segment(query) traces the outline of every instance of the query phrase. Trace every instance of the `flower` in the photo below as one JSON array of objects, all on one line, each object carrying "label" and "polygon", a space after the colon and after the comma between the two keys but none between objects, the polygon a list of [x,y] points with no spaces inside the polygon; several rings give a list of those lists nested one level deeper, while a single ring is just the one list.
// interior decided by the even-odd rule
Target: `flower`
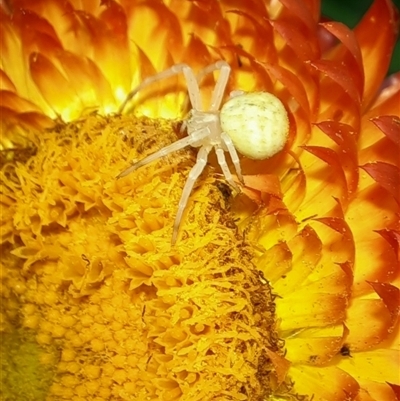
[{"label": "flower", "polygon": [[[319,2],[310,0],[250,1],[123,1],[81,2],[54,0],[27,1],[1,2],[1,121],[2,125],[1,214],[2,261],[1,280],[2,390],[9,399],[82,400],[274,400],[291,399],[379,401],[399,399],[399,209],[400,177],[398,160],[400,83],[399,73],[383,84],[398,28],[397,12],[389,0],[376,0],[354,32],[337,22],[320,22]],[[115,177],[128,163],[171,142],[179,135],[179,123],[161,118],[182,118],[180,107],[186,99],[182,80],[165,81],[142,92],[127,115],[115,114],[131,89],[149,75],[183,61],[197,70],[223,57],[234,69],[229,89],[263,90],[276,94],[284,103],[290,115],[290,138],[282,153],[262,162],[242,159],[246,185],[234,199],[212,162],[193,195],[177,246],[171,248],[170,237],[178,200],[193,158],[191,150],[170,157],[167,163],[154,163],[118,181]],[[212,79],[202,85],[206,94],[213,85]]]}]

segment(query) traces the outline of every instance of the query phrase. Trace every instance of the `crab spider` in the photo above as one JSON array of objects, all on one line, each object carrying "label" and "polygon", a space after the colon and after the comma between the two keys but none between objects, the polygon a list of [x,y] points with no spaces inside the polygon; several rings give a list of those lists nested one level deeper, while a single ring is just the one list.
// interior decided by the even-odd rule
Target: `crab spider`
[{"label": "crab spider", "polygon": [[[192,108],[188,118],[184,122],[188,135],[135,163],[123,172],[119,174],[118,178],[123,177],[143,166],[175,151],[190,146],[199,148],[195,165],[191,170],[182,192],[173,228],[172,244],[175,244],[181,220],[194,184],[206,166],[209,152],[214,148],[218,162],[227,181],[235,190],[239,191],[230,171],[225,158],[225,152],[229,153],[238,178],[243,183],[243,179],[239,157],[237,151],[248,158],[260,160],[268,158],[282,150],[286,142],[289,129],[288,115],[281,101],[272,94],[265,92],[258,92],[248,93],[241,91],[235,91],[230,94],[230,98],[220,108],[231,70],[229,64],[221,60],[204,68],[196,76],[191,68],[185,64],[177,64],[168,69],[153,76],[144,79],[142,83],[127,96],[119,111],[123,111],[127,103],[143,88],[153,83],[181,73],[184,75]],[[218,70],[220,72],[211,96],[211,102],[208,110],[202,110],[199,83],[204,76]]]}]

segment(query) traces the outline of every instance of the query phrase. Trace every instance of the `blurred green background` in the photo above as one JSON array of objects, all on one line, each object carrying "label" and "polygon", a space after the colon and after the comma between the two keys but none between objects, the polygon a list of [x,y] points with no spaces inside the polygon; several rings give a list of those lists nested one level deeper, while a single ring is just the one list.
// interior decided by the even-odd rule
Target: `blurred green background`
[{"label": "blurred green background", "polygon": [[[355,26],[372,3],[372,0],[322,0],[322,14],[334,20],[341,21],[351,28]],[[400,71],[400,42],[398,39],[395,51],[392,58],[392,62],[390,67],[389,74],[395,72]],[[392,0],[399,10],[400,8],[400,0]]]}]

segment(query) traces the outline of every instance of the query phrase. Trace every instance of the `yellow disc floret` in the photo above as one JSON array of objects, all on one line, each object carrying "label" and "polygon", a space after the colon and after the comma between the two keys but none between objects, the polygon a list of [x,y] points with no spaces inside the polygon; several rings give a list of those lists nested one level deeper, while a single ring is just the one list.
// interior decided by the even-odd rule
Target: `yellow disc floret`
[{"label": "yellow disc floret", "polygon": [[[171,123],[119,116],[107,118],[92,116],[86,119],[41,133],[35,155],[25,163],[14,161],[3,166],[1,173],[1,192],[8,211],[2,217],[3,251],[8,253],[2,276],[2,333],[8,340],[19,326],[20,333],[29,333],[33,348],[25,347],[28,353],[37,352],[37,361],[43,361],[24,391],[28,394],[44,394],[42,398],[25,398],[29,400],[134,400],[260,400],[271,394],[275,379],[270,353],[280,353],[280,346],[275,330],[274,305],[269,286],[252,263],[253,253],[240,235],[226,207],[226,201],[211,173],[205,175],[205,182],[200,182],[182,227],[182,238],[176,247],[170,241],[178,200],[194,157],[190,151],[175,154],[119,180],[115,178],[129,160],[136,159],[176,139],[176,127]],[[7,376],[17,380],[25,371],[13,372],[14,358],[4,349],[2,358]],[[16,388],[7,384],[6,388],[8,400],[18,399]],[[20,347],[19,343],[7,340],[10,347]]]}]

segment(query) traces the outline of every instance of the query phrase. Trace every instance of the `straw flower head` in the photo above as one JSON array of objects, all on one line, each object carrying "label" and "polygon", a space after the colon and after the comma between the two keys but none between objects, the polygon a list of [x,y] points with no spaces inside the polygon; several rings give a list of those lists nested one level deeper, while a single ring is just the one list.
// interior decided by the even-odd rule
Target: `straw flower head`
[{"label": "straw flower head", "polygon": [[[319,0],[225,0],[105,1],[17,0],[0,2],[0,94],[1,148],[0,191],[1,209],[0,322],[1,390],[5,400],[92,401],[147,400],[184,401],[239,400],[388,401],[400,399],[399,363],[400,125],[400,75],[385,78],[399,26],[397,11],[389,0],[376,0],[354,31],[337,22],[321,22]],[[177,243],[170,242],[181,192],[197,156],[197,148],[188,147],[163,157],[121,178],[115,178],[133,162],[185,137],[188,107],[187,84],[179,74],[144,88],[118,113],[130,91],[148,77],[184,62],[195,72],[222,59],[232,67],[222,104],[227,103],[231,91],[267,92],[279,99],[287,113],[289,132],[278,152],[260,161],[239,154],[242,177],[232,176],[238,192],[231,189],[213,154],[195,184],[182,218]],[[208,104],[219,75],[217,71],[200,82],[204,104]]]}]

